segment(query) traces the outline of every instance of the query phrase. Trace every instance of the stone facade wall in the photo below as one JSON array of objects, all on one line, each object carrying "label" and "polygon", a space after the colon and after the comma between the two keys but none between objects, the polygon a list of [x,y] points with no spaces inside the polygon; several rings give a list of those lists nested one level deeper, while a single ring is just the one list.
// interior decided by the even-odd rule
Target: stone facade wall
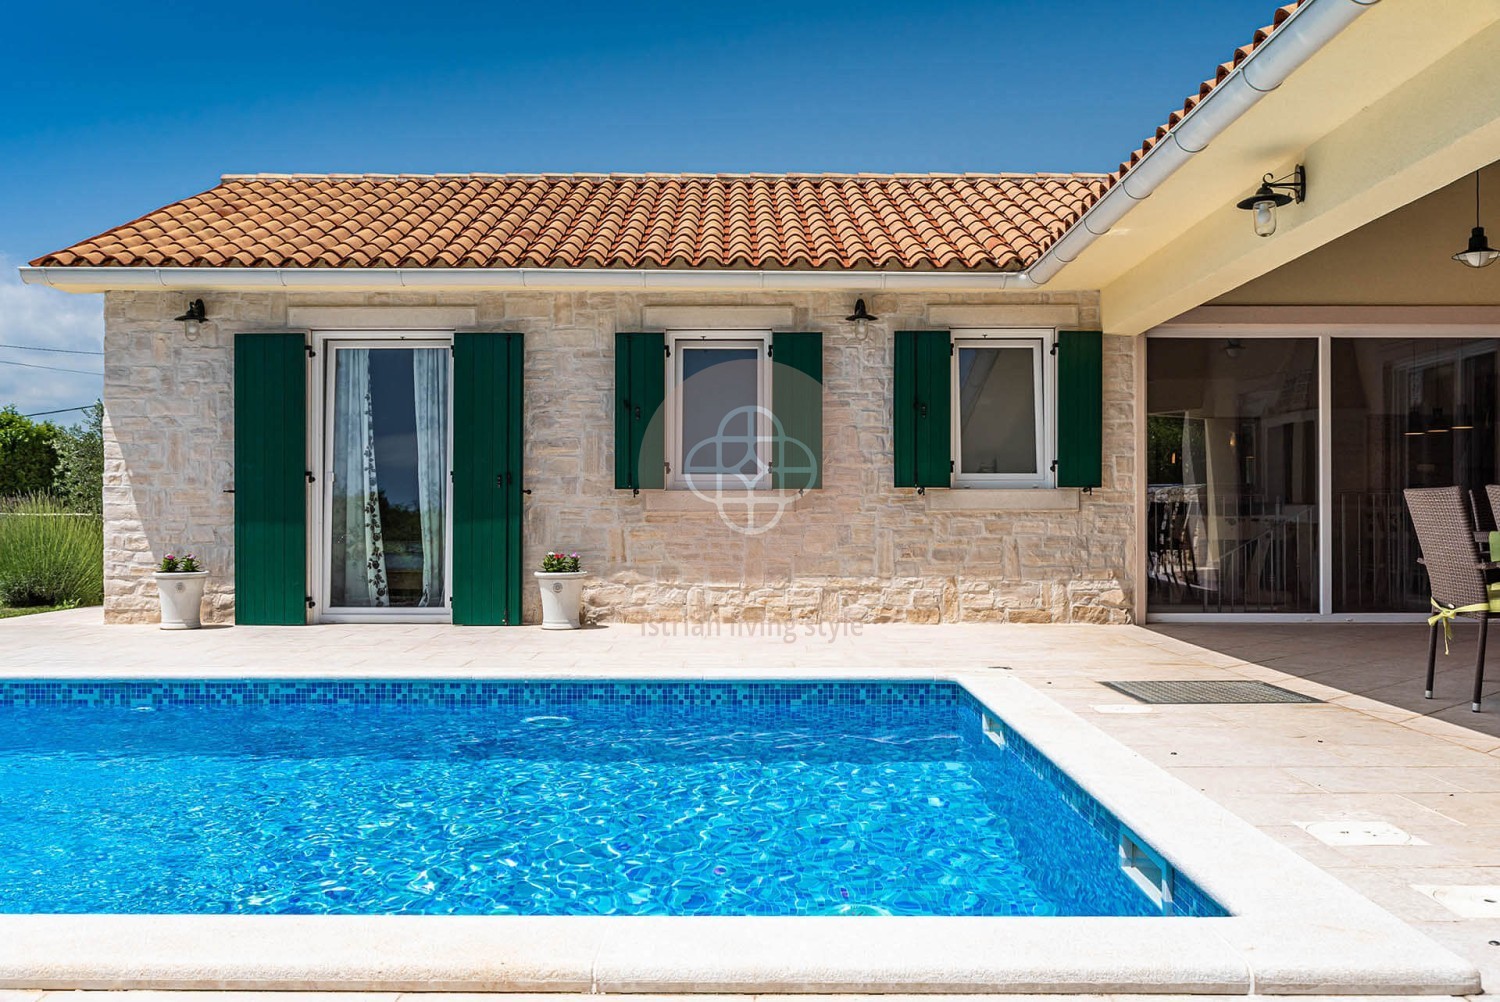
[{"label": "stone facade wall", "polygon": [[[578,550],[593,574],[585,593],[586,617],[600,622],[1127,622],[1132,608],[1131,560],[1135,545],[1134,345],[1131,339],[1105,337],[1104,486],[1073,503],[1071,492],[1006,492],[1015,511],[959,507],[981,492],[896,490],[892,483],[891,402],[894,330],[974,326],[1098,326],[1097,299],[1084,294],[867,295],[868,308],[881,318],[861,334],[843,320],[854,299],[850,294],[751,295],[572,293],[462,294],[204,293],[210,319],[197,343],[188,343],[178,322],[183,294],[112,292],[106,299],[106,618],[112,622],[152,622],[157,614],[152,565],[166,550],[195,550],[213,572],[205,614],[213,622],[233,616],[233,442],[232,338],[237,331],[281,330],[306,307],[384,307],[405,326],[425,310],[472,308],[476,329],[521,331],[525,336],[526,481],[530,489],[524,535],[528,570],[550,549]],[[713,507],[681,492],[631,494],[613,489],[614,332],[645,329],[652,308],[700,306],[711,323],[713,307],[776,307],[794,318],[790,330],[825,332],[824,487],[797,500],[769,533],[747,536],[728,527]],[[1023,494],[1061,499],[1065,510],[1046,510],[1018,497]],[[539,603],[528,582],[525,619],[539,621]],[[954,324],[966,310],[984,314],[984,324]]]}]

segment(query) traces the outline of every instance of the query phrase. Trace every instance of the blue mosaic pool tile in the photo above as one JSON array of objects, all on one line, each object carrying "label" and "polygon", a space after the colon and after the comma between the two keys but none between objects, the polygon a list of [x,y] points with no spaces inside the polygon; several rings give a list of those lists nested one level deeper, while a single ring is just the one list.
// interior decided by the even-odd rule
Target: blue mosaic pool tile
[{"label": "blue mosaic pool tile", "polygon": [[694,682],[623,680],[580,681],[576,680],[284,679],[241,679],[129,680],[0,679],[0,706],[160,707],[206,705],[250,706],[301,705],[350,705],[476,708],[569,706],[605,708],[636,705],[690,709],[747,708],[768,713],[806,711],[829,707],[885,708],[896,713],[955,709],[962,698],[957,686],[923,681]]}]

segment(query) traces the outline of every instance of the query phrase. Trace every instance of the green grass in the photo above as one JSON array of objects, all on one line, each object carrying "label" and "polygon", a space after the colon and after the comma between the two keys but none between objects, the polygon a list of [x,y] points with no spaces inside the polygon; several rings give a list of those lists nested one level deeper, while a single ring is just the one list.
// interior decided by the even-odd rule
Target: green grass
[{"label": "green grass", "polygon": [[74,514],[61,501],[46,495],[30,495],[0,500],[0,609],[28,610],[46,607],[99,605],[102,601],[102,517],[96,514]]},{"label": "green grass", "polygon": [[28,615],[63,610],[73,606],[59,605],[57,606],[41,606],[14,608],[0,605],[0,619],[13,618]]}]

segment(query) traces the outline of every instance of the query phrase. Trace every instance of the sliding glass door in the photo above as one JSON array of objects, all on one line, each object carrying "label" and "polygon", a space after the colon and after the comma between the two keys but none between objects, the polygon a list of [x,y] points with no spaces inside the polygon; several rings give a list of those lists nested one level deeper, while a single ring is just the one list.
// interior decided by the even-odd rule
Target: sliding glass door
[{"label": "sliding glass door", "polygon": [[1496,525],[1483,488],[1500,480],[1500,442],[1495,425],[1500,389],[1500,338],[1445,338],[1407,328],[1414,336],[1383,336],[1377,326],[1366,333],[1345,328],[1338,333],[1258,330],[1243,336],[1155,334],[1146,344],[1146,593],[1148,614],[1283,614],[1372,615],[1419,613],[1427,609],[1428,584],[1402,493],[1408,487],[1456,485],[1472,492],[1474,516],[1482,530]]},{"label": "sliding glass door", "polygon": [[1313,612],[1318,609],[1318,343],[1313,338],[1249,338],[1241,339],[1151,339],[1147,346],[1147,597],[1149,611],[1194,613]]},{"label": "sliding glass door", "polygon": [[447,618],[449,605],[450,473],[450,352],[446,344],[403,340],[326,341],[323,431],[326,481],[322,526],[323,618]]},{"label": "sliding glass door", "polygon": [[1491,525],[1484,487],[1497,481],[1497,444],[1494,419],[1500,369],[1500,341],[1491,339],[1331,338],[1333,451],[1330,458],[1333,489],[1333,611],[1344,613],[1427,611],[1429,591],[1402,494],[1406,487],[1457,485],[1473,492],[1481,526]]}]

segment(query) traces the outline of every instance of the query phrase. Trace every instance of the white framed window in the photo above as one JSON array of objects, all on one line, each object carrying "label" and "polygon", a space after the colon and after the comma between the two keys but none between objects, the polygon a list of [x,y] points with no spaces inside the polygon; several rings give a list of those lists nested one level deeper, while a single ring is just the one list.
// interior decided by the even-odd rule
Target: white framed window
[{"label": "white framed window", "polygon": [[668,488],[714,491],[768,488],[771,484],[771,333],[767,331],[669,331],[665,404]]},{"label": "white framed window", "polygon": [[955,330],[952,357],[954,486],[976,488],[1050,487],[1054,485],[1055,413],[1054,330]]}]

